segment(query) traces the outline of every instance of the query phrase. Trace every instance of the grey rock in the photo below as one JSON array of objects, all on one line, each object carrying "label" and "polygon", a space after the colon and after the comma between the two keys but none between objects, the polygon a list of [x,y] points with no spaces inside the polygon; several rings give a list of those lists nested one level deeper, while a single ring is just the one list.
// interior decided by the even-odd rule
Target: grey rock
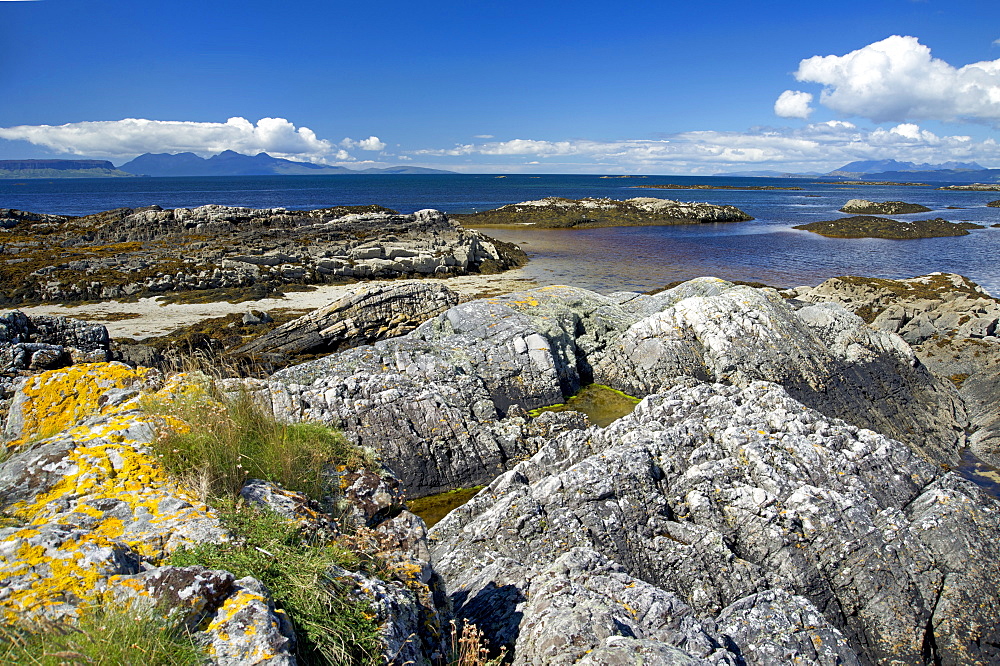
[{"label": "grey rock", "polygon": [[[927,463],[904,444],[830,418],[794,400],[775,384],[754,383],[744,389],[685,380],[666,392],[646,398],[634,412],[604,429],[560,433],[535,455],[502,476],[431,529],[435,567],[447,581],[457,613],[498,629],[490,636],[519,650],[531,605],[540,570],[574,548],[589,548],[618,563],[624,572],[680,599],[700,622],[713,618],[727,627],[736,652],[751,663],[769,663],[772,655],[797,654],[821,664],[856,653],[865,664],[893,660],[903,663],[990,663],[999,658],[996,633],[1000,618],[998,504],[975,485]],[[744,620],[753,627],[747,634],[737,630]],[[833,641],[823,650],[813,638]],[[812,625],[813,616],[825,618],[825,624]]]},{"label": "grey rock", "polygon": [[297,663],[294,654],[295,641],[292,623],[284,612],[275,608],[269,592],[261,582],[251,576],[234,581],[232,594],[226,599],[214,614],[205,630],[211,662],[218,666],[242,666],[246,664],[257,664],[269,666],[293,666]]},{"label": "grey rock", "polygon": [[285,324],[257,338],[236,351],[242,353],[280,353],[285,354],[330,352],[405,334],[424,321],[457,304],[459,296],[443,285],[435,285],[422,282],[403,282],[376,286],[360,286],[331,304]]},{"label": "grey rock", "polygon": [[964,442],[965,412],[953,386],[936,378],[918,362],[911,349],[897,336],[867,328],[862,320],[839,307],[816,305],[795,310],[774,292],[700,278],[660,296],[661,301],[676,303],[633,324],[603,355],[594,368],[594,380],[639,397],[659,390],[681,375],[745,386],[760,379],[781,384],[797,399],[822,413],[905,440],[941,463],[955,464]]}]

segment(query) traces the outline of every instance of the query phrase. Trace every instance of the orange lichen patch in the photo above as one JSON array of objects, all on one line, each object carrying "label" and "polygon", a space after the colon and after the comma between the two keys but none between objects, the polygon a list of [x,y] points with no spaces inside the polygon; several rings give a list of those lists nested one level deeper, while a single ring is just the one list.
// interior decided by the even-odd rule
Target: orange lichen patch
[{"label": "orange lichen patch", "polygon": [[[97,599],[107,585],[108,576],[120,573],[120,557],[139,558],[158,565],[177,544],[187,539],[179,526],[196,521],[216,522],[210,509],[168,477],[147,448],[164,419],[136,412],[131,405],[103,407],[95,402],[107,388],[128,387],[145,379],[145,372],[123,371],[116,364],[90,364],[84,372],[64,373],[58,380],[55,373],[35,384],[36,393],[27,404],[30,413],[40,414],[32,399],[59,406],[54,394],[65,392],[66,410],[75,410],[77,417],[36,418],[34,427],[51,427],[52,422],[71,425],[55,436],[73,446],[59,462],[60,475],[30,498],[6,507],[9,514],[23,522],[23,527],[0,543],[0,577],[7,589],[0,596],[0,617],[24,616],[47,612],[58,615],[71,613],[80,600]],[[73,397],[68,377],[76,377],[85,387]],[[85,425],[72,425],[76,419],[99,413],[102,417]]]},{"label": "orange lichen patch", "polygon": [[21,390],[27,399],[20,408],[23,421],[22,436],[8,444],[12,447],[17,447],[32,439],[45,438],[61,431],[91,416],[101,414],[103,409],[99,402],[100,397],[110,389],[119,388],[129,388],[144,383],[155,371],[148,368],[134,369],[122,363],[84,363],[57,370],[46,371],[30,378]]}]

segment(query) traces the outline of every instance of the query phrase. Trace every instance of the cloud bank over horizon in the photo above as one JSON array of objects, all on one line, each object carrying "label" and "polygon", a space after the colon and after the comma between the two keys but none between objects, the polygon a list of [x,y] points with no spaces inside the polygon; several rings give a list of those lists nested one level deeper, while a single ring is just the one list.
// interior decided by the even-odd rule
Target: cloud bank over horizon
[{"label": "cloud bank over horizon", "polygon": [[[894,35],[843,55],[814,56],[802,60],[794,76],[800,82],[821,84],[820,104],[844,116],[865,118],[877,123],[934,120],[946,122],[963,121],[1000,127],[1000,59],[973,63],[957,68],[942,60],[932,57],[930,48],[920,43],[916,37]],[[782,117],[808,118],[812,96],[808,92],[785,90],[775,103],[775,113]]]},{"label": "cloud bank over horizon", "polygon": [[[697,131],[676,133],[661,139],[645,140],[595,141],[590,140],[554,141],[527,139],[459,145],[452,148],[419,150],[412,153],[423,157],[502,156],[549,160],[559,159],[562,165],[575,163],[607,168],[621,166],[632,172],[655,172],[670,168],[676,173],[708,174],[720,171],[737,171],[741,169],[826,172],[851,161],[891,157],[898,160],[935,164],[949,161],[999,163],[1000,145],[992,138],[978,142],[965,135],[940,136],[913,123],[902,123],[890,128],[863,129],[849,122],[833,120],[797,128],[761,128],[743,132]],[[525,162],[519,164],[541,167],[531,169],[542,172],[547,163]]]},{"label": "cloud bank over horizon", "polygon": [[0,129],[0,139],[23,140],[59,153],[110,159],[127,160],[144,153],[169,153],[192,152],[206,157],[228,150],[250,155],[265,152],[275,157],[324,164],[356,160],[347,150],[382,151],[386,145],[375,136],[356,141],[347,137],[338,145],[319,137],[308,127],[298,127],[284,118],[263,117],[255,124],[242,117],[231,117],[224,123],[185,121],[166,121],[132,118],[114,121],[93,121],[70,123],[62,125],[23,125]]}]

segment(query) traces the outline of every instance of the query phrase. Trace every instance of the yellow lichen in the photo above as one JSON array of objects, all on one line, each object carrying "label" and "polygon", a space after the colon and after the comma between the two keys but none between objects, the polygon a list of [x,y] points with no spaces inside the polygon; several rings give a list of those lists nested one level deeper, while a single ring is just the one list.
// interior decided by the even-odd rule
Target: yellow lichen
[{"label": "yellow lichen", "polygon": [[102,407],[99,403],[100,397],[110,389],[131,387],[144,383],[154,371],[148,368],[133,369],[122,363],[84,363],[57,370],[41,373],[30,378],[21,390],[28,399],[21,407],[21,416],[24,424],[21,437],[8,444],[13,447],[20,446],[30,440],[48,437],[91,416],[102,413]]},{"label": "yellow lichen", "polygon": [[[16,581],[0,602],[0,615],[9,619],[65,602],[98,598],[107,584],[107,573],[100,571],[108,550],[125,547],[157,565],[167,554],[164,550],[176,521],[215,518],[209,509],[168,477],[146,449],[148,442],[134,439],[144,433],[150,436],[163,421],[157,417],[123,411],[129,407],[108,407],[97,404],[98,397],[110,388],[127,388],[146,379],[147,371],[134,371],[120,363],[82,365],[38,375],[29,382],[28,399],[24,406],[26,442],[39,433],[61,428],[60,437],[72,441],[73,447],[64,458],[61,478],[34,497],[14,504],[7,510],[25,524],[7,540],[21,540],[9,557],[0,555],[0,580]],[[54,523],[90,529],[85,533],[78,532],[52,548],[30,542],[46,525]],[[116,516],[130,515],[142,519],[138,524],[164,525],[162,533],[148,530],[128,534],[127,518],[105,516],[108,506],[116,506]],[[99,414],[105,418],[90,426],[73,425],[85,418]],[[171,512],[160,512],[161,502],[173,498]],[[98,554],[91,562],[85,554]],[[46,414],[48,408],[61,413]],[[80,390],[75,390],[74,381],[79,382]]]}]

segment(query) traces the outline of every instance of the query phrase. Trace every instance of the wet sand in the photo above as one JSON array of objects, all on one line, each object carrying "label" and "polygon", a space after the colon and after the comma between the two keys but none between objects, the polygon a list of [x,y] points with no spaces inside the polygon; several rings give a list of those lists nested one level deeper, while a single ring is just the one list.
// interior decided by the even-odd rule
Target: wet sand
[{"label": "wet sand", "polygon": [[[136,340],[163,335],[206,319],[254,310],[268,312],[287,310],[311,311],[331,303],[349,291],[364,285],[378,284],[385,281],[370,281],[363,283],[344,285],[319,285],[314,291],[290,292],[283,297],[237,303],[221,302],[198,304],[162,304],[154,297],[141,299],[136,302],[111,301],[78,305],[44,305],[13,308],[30,315],[52,315],[68,317],[105,325],[113,338],[132,338]],[[440,280],[447,286],[467,299],[496,295],[536,287],[539,283],[522,275],[523,268],[496,275],[469,275]]]}]

